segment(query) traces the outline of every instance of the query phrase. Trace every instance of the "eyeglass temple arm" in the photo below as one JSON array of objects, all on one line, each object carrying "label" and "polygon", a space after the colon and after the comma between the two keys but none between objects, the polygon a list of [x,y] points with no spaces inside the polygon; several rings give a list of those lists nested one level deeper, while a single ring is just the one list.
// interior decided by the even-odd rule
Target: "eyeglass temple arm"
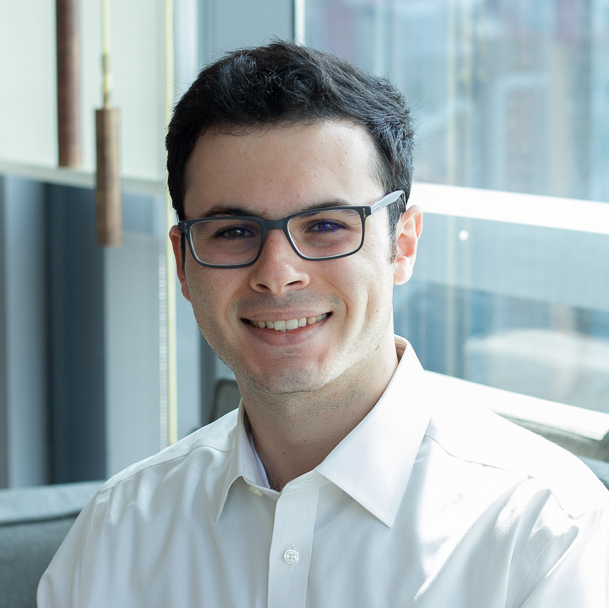
[{"label": "eyeglass temple arm", "polygon": [[404,196],[404,191],[400,190],[388,194],[382,198],[378,201],[369,206],[369,213],[371,214],[382,209],[395,202],[400,198]]}]

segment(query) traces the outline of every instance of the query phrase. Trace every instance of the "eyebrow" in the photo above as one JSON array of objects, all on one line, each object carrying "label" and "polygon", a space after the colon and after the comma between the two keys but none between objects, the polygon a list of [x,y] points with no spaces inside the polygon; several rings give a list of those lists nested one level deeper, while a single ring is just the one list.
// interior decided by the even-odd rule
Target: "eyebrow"
[{"label": "eyebrow", "polygon": [[[263,219],[261,216],[243,207],[229,205],[220,204],[215,205],[206,212],[198,217],[203,218],[224,216],[253,217]],[[351,202],[339,200],[333,200],[317,203],[313,203],[302,208],[288,215],[293,215],[298,213],[323,209],[331,207],[350,206]]]}]

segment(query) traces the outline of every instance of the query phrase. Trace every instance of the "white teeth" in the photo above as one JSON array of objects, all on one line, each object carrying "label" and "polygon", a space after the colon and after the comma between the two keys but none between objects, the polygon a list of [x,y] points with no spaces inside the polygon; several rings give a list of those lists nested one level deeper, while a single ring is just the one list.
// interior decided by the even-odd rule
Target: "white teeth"
[{"label": "white teeth", "polygon": [[313,324],[326,318],[328,314],[322,314],[322,315],[311,317],[304,317],[297,319],[270,321],[250,321],[256,327],[273,329],[282,332],[289,332],[304,326]]}]

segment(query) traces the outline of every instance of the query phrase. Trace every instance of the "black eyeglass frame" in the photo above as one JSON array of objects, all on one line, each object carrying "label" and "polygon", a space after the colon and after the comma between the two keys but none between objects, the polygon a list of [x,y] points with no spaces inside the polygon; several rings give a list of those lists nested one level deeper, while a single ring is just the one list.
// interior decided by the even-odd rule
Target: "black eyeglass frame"
[{"label": "black eyeglass frame", "polygon": [[[343,258],[357,253],[363,246],[365,235],[365,220],[372,214],[389,206],[405,196],[404,191],[398,190],[390,193],[368,206],[342,206],[326,207],[301,211],[281,219],[271,220],[248,216],[216,216],[179,221],[177,225],[178,229],[186,238],[191,254],[196,262],[204,267],[228,269],[246,267],[252,265],[259,259],[264,245],[267,232],[273,229],[278,229],[283,232],[296,254],[303,259],[311,261],[322,261]],[[362,231],[361,242],[355,250],[347,253],[322,257],[310,257],[299,251],[290,234],[288,228],[289,221],[298,216],[333,210],[353,210],[358,212],[361,219]],[[255,222],[261,228],[259,249],[253,259],[245,263],[228,265],[210,264],[199,259],[193,246],[191,230],[193,225],[214,220],[229,220],[232,219]]]}]

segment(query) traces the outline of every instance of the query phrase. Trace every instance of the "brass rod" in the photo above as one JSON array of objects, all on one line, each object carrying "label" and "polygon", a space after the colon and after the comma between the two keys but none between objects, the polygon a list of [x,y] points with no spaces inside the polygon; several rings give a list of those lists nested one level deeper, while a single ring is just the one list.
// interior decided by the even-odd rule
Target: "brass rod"
[{"label": "brass rod", "polygon": [[103,107],[109,107],[112,85],[112,81],[110,65],[110,5],[109,0],[102,0],[102,75],[103,83],[102,87],[103,91]]},{"label": "brass rod", "polygon": [[[175,261],[169,238],[165,237],[166,275],[167,358],[167,435],[166,440],[168,444],[174,444],[178,439],[177,362],[177,320],[176,297],[176,274]],[[164,38],[165,72],[165,100],[166,120],[169,121],[174,101],[174,92],[173,85],[175,81],[174,68],[174,0],[164,0],[164,12],[165,34]],[[175,217],[167,188],[165,194],[167,233],[175,221]]]}]

